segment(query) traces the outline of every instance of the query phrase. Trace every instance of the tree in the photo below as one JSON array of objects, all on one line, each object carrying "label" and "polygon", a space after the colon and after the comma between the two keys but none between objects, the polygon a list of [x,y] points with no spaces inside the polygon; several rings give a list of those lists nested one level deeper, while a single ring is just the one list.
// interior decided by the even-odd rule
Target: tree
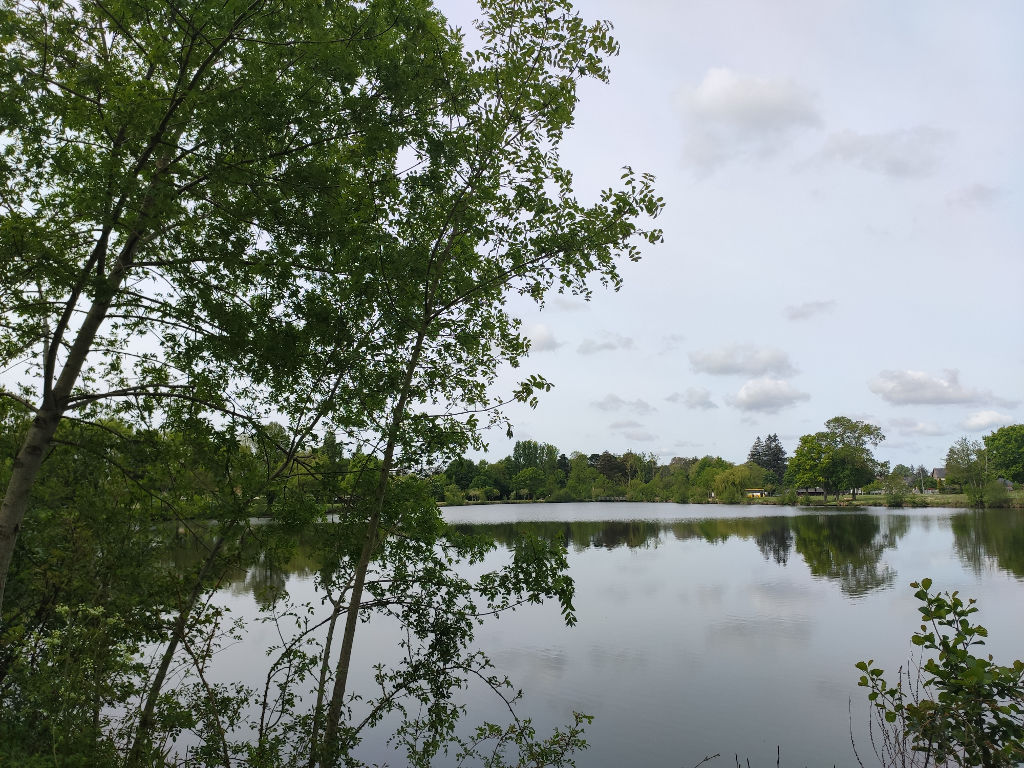
[{"label": "tree", "polygon": [[417,2],[376,1],[354,5],[195,2],[187,5],[154,1],[119,5],[60,3],[7,5],[0,20],[4,54],[0,62],[0,133],[6,151],[0,171],[0,287],[4,317],[0,332],[0,366],[28,359],[22,390],[2,392],[32,418],[0,508],[0,597],[36,473],[63,418],[87,418],[98,401],[135,406],[143,419],[161,404],[249,420],[270,407],[287,414],[301,436],[322,418],[316,403],[366,351],[352,334],[351,312],[370,316],[367,276],[379,267],[380,233],[394,200],[393,165],[403,148],[423,143],[437,116],[439,98],[450,92],[460,46],[439,15]]},{"label": "tree", "polygon": [[722,503],[738,503],[744,499],[746,489],[763,487],[766,471],[759,465],[754,462],[749,462],[723,470],[715,476],[713,485],[716,496]]},{"label": "tree", "polygon": [[[528,346],[500,308],[507,290],[540,298],[548,287],[587,293],[585,278],[596,272],[606,284],[618,285],[615,257],[638,258],[634,237],[656,241],[661,234],[637,227],[636,216],[660,211],[649,177],[626,172],[620,190],[608,190],[589,208],[576,200],[555,148],[572,116],[577,79],[607,76],[602,57],[616,50],[605,25],[587,26],[562,3],[522,2],[500,15],[487,5],[480,54],[463,54],[460,38],[436,12],[413,0],[324,7],[317,3],[192,3],[187,10],[157,0],[138,6],[27,5],[2,17],[4,122],[3,221],[0,237],[4,306],[3,363],[31,358],[34,389],[6,394],[35,418],[15,463],[0,515],[0,579],[6,573],[35,475],[60,420],[105,398],[128,402],[151,414],[158,400],[242,418],[271,407],[288,414],[296,435],[308,434],[326,416],[351,436],[414,427],[423,445],[445,416],[424,413],[406,423],[406,410],[432,392],[456,402],[482,403],[486,372],[497,357],[518,358]],[[465,376],[451,382],[416,375],[424,360],[481,353]],[[455,318],[468,323],[443,340],[438,334]],[[550,34],[580,43],[550,48]],[[513,40],[501,36],[521,22]],[[516,393],[528,400],[534,386]]]},{"label": "tree", "polygon": [[545,482],[545,477],[543,472],[539,468],[533,467],[527,467],[516,474],[512,481],[513,488],[520,494],[525,494],[528,498],[533,499],[537,498],[544,486]]},{"label": "tree", "polygon": [[782,483],[786,470],[788,459],[786,451],[775,433],[769,435],[762,441],[758,435],[748,455],[748,461],[753,462],[768,471],[769,477],[765,481],[774,485]]},{"label": "tree", "polygon": [[973,506],[985,506],[985,497],[986,485],[990,479],[987,454],[982,441],[970,440],[965,436],[958,439],[947,451],[946,462],[947,482],[959,485]]},{"label": "tree", "polygon": [[756,463],[762,466],[765,459],[764,454],[764,444],[760,436],[757,436],[748,454],[748,461]]},{"label": "tree", "polygon": [[832,487],[826,486],[826,458],[828,454],[828,447],[823,438],[823,433],[802,436],[787,469],[785,480],[787,486],[797,488],[810,488],[823,487],[827,493],[832,491]]},{"label": "tree", "polygon": [[999,428],[983,438],[984,444],[989,456],[990,463],[993,471],[1016,483],[1024,483],[1024,424],[1018,424]]},{"label": "tree", "polygon": [[797,487],[814,487],[818,485],[824,488],[826,496],[831,492],[837,495],[850,489],[856,499],[857,489],[871,482],[877,476],[880,466],[869,449],[885,440],[884,435],[877,426],[843,417],[834,417],[825,423],[826,431],[801,437],[800,443],[789,466],[788,483]]},{"label": "tree", "polygon": [[[331,683],[315,707],[307,752],[311,765],[336,765],[357,737],[345,721],[354,635],[368,608],[388,609],[371,598],[380,583],[411,584],[425,571],[447,584],[451,561],[435,562],[431,553],[440,516],[412,484],[395,482],[396,470],[436,465],[481,445],[484,423],[510,425],[499,409],[510,399],[532,404],[549,383],[529,375],[513,391],[497,397],[490,389],[502,364],[518,366],[530,347],[506,304],[511,293],[541,301],[551,289],[589,297],[593,283],[619,287],[618,260],[640,258],[639,243],[660,241],[660,232],[638,223],[662,211],[650,176],[626,169],[619,183],[586,205],[577,199],[570,173],[559,164],[558,145],[573,116],[580,78],[606,79],[604,58],[617,50],[606,23],[586,25],[563,0],[484,2],[479,51],[462,51],[461,35],[430,8],[411,0],[321,6],[314,3],[161,5],[155,2],[136,9],[50,5],[0,18],[6,50],[3,102],[23,111],[3,114],[13,165],[4,172],[4,202],[11,210],[3,231],[5,297],[4,361],[32,354],[41,361],[35,402],[10,394],[36,417],[12,473],[0,528],[7,561],[43,454],[68,410],[107,398],[128,398],[145,417],[162,403],[186,402],[200,420],[218,411],[248,421],[256,409],[276,408],[287,419],[291,439],[284,456],[293,459],[304,438],[321,421],[364,451],[350,462],[346,504],[336,529],[339,573],[321,679]],[[464,616],[420,603],[404,616],[431,650],[458,652],[469,636],[448,625]],[[443,666],[417,660],[405,685],[435,686],[424,729],[440,737],[449,734],[451,679]],[[160,354],[140,351],[138,367],[120,370],[123,347],[148,332],[160,335]],[[564,578],[553,564],[531,576],[549,585],[530,594],[567,594]]]}]

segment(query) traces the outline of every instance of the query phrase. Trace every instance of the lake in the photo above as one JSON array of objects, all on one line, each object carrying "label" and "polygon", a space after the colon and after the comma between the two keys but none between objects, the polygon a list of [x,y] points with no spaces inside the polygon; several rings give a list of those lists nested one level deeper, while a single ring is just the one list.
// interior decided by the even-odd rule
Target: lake
[{"label": "lake", "polygon": [[[479,646],[526,694],[518,709],[544,733],[579,711],[595,717],[586,734],[591,747],[578,758],[580,768],[638,765],[690,768],[709,755],[722,755],[706,765],[733,767],[735,755],[754,766],[774,765],[778,748],[783,766],[856,765],[850,733],[866,766],[875,763],[867,733],[868,703],[853,664],[869,658],[892,674],[911,654],[910,636],[919,625],[911,581],[930,576],[936,589],[957,590],[980,601],[976,620],[990,630],[988,649],[1002,663],[1024,655],[1024,512],[1012,510],[972,511],[948,509],[835,511],[792,507],[610,503],[606,504],[528,504],[446,508],[444,517],[452,524],[494,537],[500,547],[473,570],[492,569],[509,557],[507,544],[520,526],[565,542],[576,589],[577,626],[565,628],[556,605],[529,606],[480,628]],[[370,665],[396,657],[392,627],[371,624],[359,627],[355,688],[371,683]],[[269,628],[254,627],[244,641],[244,653],[232,653],[221,673],[244,676],[250,655],[273,640]],[[508,716],[492,693],[469,688],[467,723]],[[310,572],[281,575],[293,599],[315,599]],[[238,583],[225,598],[237,616],[254,612],[254,597]],[[382,739],[369,739],[360,754],[364,760],[392,760]]]}]

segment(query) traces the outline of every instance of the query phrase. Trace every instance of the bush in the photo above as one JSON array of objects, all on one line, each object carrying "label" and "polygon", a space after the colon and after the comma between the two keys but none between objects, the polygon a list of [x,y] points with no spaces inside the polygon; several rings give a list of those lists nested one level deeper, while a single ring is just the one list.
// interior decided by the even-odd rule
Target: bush
[{"label": "bush", "polygon": [[971,624],[968,617],[978,611],[973,598],[964,603],[957,593],[930,593],[931,579],[912,583],[922,616],[921,629],[910,638],[928,659],[899,671],[895,685],[883,679],[884,670],[872,668],[873,660],[856,664],[863,673],[858,684],[869,689],[868,699],[874,706],[871,743],[882,765],[1014,766],[1024,762],[1024,662],[1017,660],[1007,667],[994,664],[991,655],[979,657],[972,654],[972,648],[983,644],[988,631],[982,626]]}]

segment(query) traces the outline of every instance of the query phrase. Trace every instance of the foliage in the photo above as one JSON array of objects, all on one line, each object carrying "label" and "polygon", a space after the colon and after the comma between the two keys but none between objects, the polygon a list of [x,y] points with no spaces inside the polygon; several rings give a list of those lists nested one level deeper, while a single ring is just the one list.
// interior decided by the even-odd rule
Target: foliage
[{"label": "foliage", "polygon": [[1024,483],[1024,423],[999,428],[983,438],[985,447],[989,455],[993,472],[998,474],[1017,483]]},{"label": "foliage", "polygon": [[[6,3],[0,13],[2,132],[0,251],[0,365],[24,365],[23,388],[0,396],[17,410],[15,461],[2,465],[7,488],[0,519],[0,578],[6,578],[19,533],[53,517],[65,524],[75,501],[97,491],[84,537],[59,524],[50,538],[24,535],[3,620],[13,634],[9,696],[28,725],[55,722],[76,739],[76,727],[31,713],[31,693],[58,682],[48,658],[92,657],[79,646],[50,642],[64,615],[32,583],[56,582],[72,618],[109,605],[88,642],[98,648],[154,647],[151,669],[133,678],[138,707],[110,699],[103,685],[81,685],[98,727],[108,705],[125,713],[118,742],[132,768],[156,761],[183,730],[197,735],[203,762],[334,766],[348,762],[362,731],[393,711],[401,722],[393,736],[413,764],[425,764],[451,741],[460,711],[453,694],[469,675],[503,688],[471,646],[476,621],[526,601],[556,598],[571,621],[571,592],[562,549],[524,541],[509,567],[471,583],[455,576],[454,563],[482,556],[478,542],[445,541],[432,485],[413,474],[480,445],[486,422],[509,426],[500,407],[511,399],[533,405],[550,383],[532,374],[502,396],[490,390],[503,363],[518,367],[530,347],[507,303],[515,293],[542,303],[549,290],[589,296],[594,284],[619,287],[618,263],[662,235],[641,223],[663,209],[650,176],[625,169],[617,184],[580,203],[557,149],[573,118],[580,79],[607,79],[606,59],[618,50],[607,23],[586,24],[564,0],[484,1],[476,51],[426,1],[406,0],[332,4],[147,0],[129,4]],[[326,617],[301,621],[268,674],[261,701],[270,718],[250,719],[254,691],[209,680],[210,661],[231,625],[208,601],[233,568],[262,565],[286,554],[299,533],[318,535],[326,558],[318,576]],[[153,555],[131,560],[153,570],[138,575],[157,595],[135,594],[133,579],[90,584],[87,570],[152,541],[144,514],[152,499],[164,515],[216,520],[210,535],[189,531],[197,557],[179,569]],[[349,676],[356,627],[374,612],[396,618],[406,631],[406,663],[377,673],[378,694],[351,690]],[[130,447],[153,437],[151,454],[101,445],[102,469],[72,479],[66,495],[46,464],[78,424],[90,426],[89,439],[112,433]],[[305,650],[311,626],[331,627],[321,649]],[[121,673],[96,662],[90,680],[117,682]],[[300,684],[312,685],[311,711],[297,712]],[[104,532],[101,517],[120,514],[130,527]],[[268,583],[262,600],[273,609],[281,586]],[[531,754],[557,763],[568,758],[556,749]],[[81,544],[77,563],[60,551],[61,544]],[[459,500],[465,489],[452,482],[440,492]],[[512,741],[525,749],[533,734],[522,728]],[[252,526],[251,516],[270,513],[274,525]],[[315,452],[315,429],[335,436]],[[343,461],[341,446],[362,448]],[[265,423],[272,410],[284,424]]]},{"label": "foliage", "polygon": [[971,506],[982,507],[986,506],[986,494],[990,478],[988,466],[988,455],[982,442],[961,437],[948,450],[946,460],[947,482],[960,486],[966,495]]},{"label": "foliage", "polygon": [[855,665],[863,672],[858,684],[868,689],[883,736],[873,746],[884,765],[905,765],[1014,766],[1024,761],[1024,662],[1018,660],[1007,666],[995,664],[991,655],[975,656],[972,649],[983,644],[988,631],[981,625],[973,624],[969,617],[978,611],[972,598],[965,603],[957,592],[931,592],[931,579],[912,583],[923,622],[910,640],[928,656],[914,675],[901,669],[894,684],[885,680],[883,670],[872,667],[872,660]]},{"label": "foliage", "polygon": [[748,455],[748,461],[753,462],[765,469],[769,474],[767,479],[771,485],[776,486],[782,483],[788,464],[787,454],[777,434],[770,434],[762,441],[759,435],[756,439]]},{"label": "foliage", "polygon": [[874,480],[881,467],[872,454],[871,447],[876,446],[886,438],[878,426],[840,416],[825,421],[826,430],[815,434],[802,436],[787,471],[785,482],[792,487],[822,487],[826,495],[851,491],[855,498],[858,489]]}]

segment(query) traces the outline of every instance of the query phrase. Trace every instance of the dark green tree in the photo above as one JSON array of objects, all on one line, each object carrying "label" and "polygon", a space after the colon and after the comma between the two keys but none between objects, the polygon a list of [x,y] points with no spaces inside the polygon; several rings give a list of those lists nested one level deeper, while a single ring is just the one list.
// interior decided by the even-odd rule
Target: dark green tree
[{"label": "dark green tree", "polygon": [[775,484],[781,484],[788,464],[788,455],[777,434],[773,433],[766,437],[763,446],[762,462],[756,462],[769,472],[774,479]]},{"label": "dark green tree", "polygon": [[0,16],[0,134],[5,153],[0,169],[0,368],[25,360],[20,391],[4,391],[31,419],[0,506],[0,605],[9,564],[39,468],[64,417],[87,418],[98,401],[140,405],[142,412],[185,406],[253,422],[270,407],[287,414],[300,438],[324,417],[323,399],[340,395],[342,375],[374,353],[364,342],[382,335],[360,320],[374,317],[373,276],[379,272],[391,215],[400,209],[396,184],[400,152],[430,143],[438,118],[465,111],[466,91],[457,79],[462,45],[434,9],[413,0],[372,0],[362,4],[194,2],[187,5],[149,0],[117,5],[66,2],[6,4]]},{"label": "dark green tree", "polygon": [[749,462],[753,462],[761,466],[764,466],[763,462],[765,461],[764,450],[764,443],[759,435],[757,436],[749,452],[747,458]]},{"label": "dark green tree", "polygon": [[984,444],[989,456],[992,471],[1016,483],[1024,483],[1024,424],[1018,424],[999,428],[983,438]]}]

